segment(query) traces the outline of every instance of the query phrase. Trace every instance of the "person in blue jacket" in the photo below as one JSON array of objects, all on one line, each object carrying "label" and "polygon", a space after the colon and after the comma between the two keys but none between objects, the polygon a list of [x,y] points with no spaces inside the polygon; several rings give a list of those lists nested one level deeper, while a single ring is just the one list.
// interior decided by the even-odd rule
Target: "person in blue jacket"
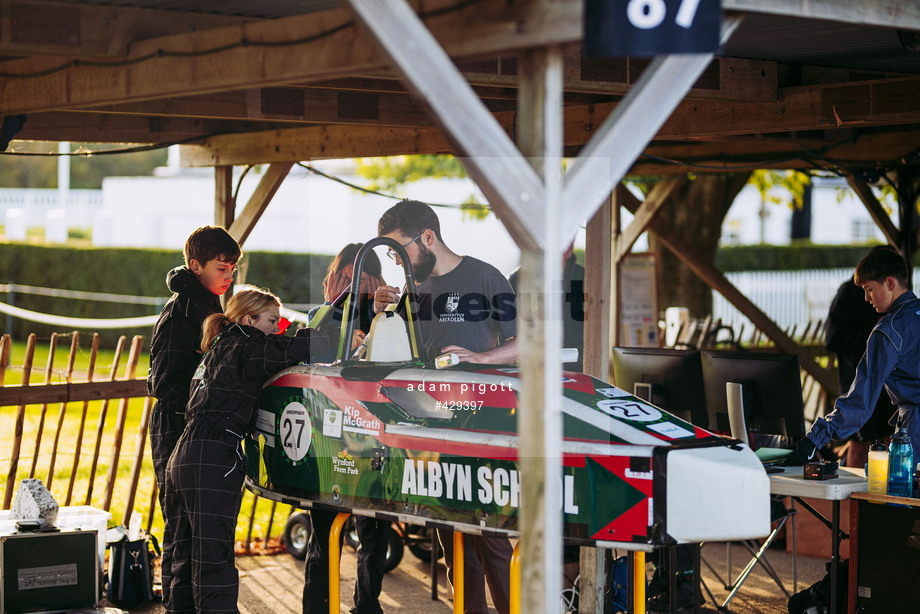
[{"label": "person in blue jacket", "polygon": [[825,417],[816,420],[806,437],[799,441],[794,452],[784,463],[788,466],[797,466],[815,458],[818,450],[832,440],[842,440],[852,435],[871,418],[879,394],[884,387],[897,411],[888,423],[893,427],[907,427],[915,450],[920,449],[920,359],[920,300],[907,286],[908,275],[906,262],[897,250],[889,246],[881,246],[874,249],[857,265],[853,281],[864,290],[865,298],[882,316],[870,334],[865,352],[857,365],[855,380],[847,393],[837,399],[833,410]]}]

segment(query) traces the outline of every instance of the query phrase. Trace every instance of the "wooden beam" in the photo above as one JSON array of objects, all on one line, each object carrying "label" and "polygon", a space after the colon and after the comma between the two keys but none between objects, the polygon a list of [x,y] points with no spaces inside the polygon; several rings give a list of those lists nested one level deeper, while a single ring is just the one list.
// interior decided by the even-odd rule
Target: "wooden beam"
[{"label": "wooden beam", "polygon": [[[728,301],[771,339],[782,352],[799,355],[801,367],[811,375],[828,391],[836,391],[836,375],[833,371],[821,367],[805,349],[800,347],[758,307],[752,302],[727,279],[724,274],[711,264],[697,257],[693,246],[660,217],[650,219],[648,227],[667,248],[712,288],[724,296]],[[634,213],[638,210],[641,202],[624,189],[622,204],[629,210]]]},{"label": "wooden beam", "polygon": [[[718,57],[713,59],[687,94],[688,98],[731,100],[759,100],[765,102],[775,100],[778,84],[778,68],[776,62],[727,57]],[[568,93],[599,94],[622,96],[626,94],[650,62],[648,58],[617,58],[593,59],[583,57],[581,45],[573,46],[566,52],[564,90]],[[458,62],[458,67],[468,81],[476,87],[488,86],[511,88],[517,87],[517,57],[503,57],[496,58],[482,58],[467,62]],[[888,73],[880,73],[880,78],[884,78]]]},{"label": "wooden beam", "polygon": [[495,212],[519,246],[540,250],[545,240],[543,233],[543,193],[540,179],[457,70],[445,51],[405,2],[400,0],[383,3],[372,0],[348,0],[360,20],[385,50],[411,91],[430,108],[434,120],[440,127],[469,174],[483,192]]},{"label": "wooden beam", "polygon": [[585,292],[586,296],[584,336],[584,351],[583,360],[584,372],[596,378],[606,381],[609,377],[611,312],[610,308],[612,255],[613,201],[612,196],[590,219],[587,226],[585,256]]},{"label": "wooden beam", "polygon": [[913,155],[920,140],[920,130],[915,126],[905,126],[898,130],[885,132],[868,132],[852,131],[840,136],[830,132],[823,140],[816,138],[767,140],[763,138],[711,140],[706,142],[651,143],[643,153],[649,156],[638,159],[629,173],[637,175],[672,175],[690,172],[728,172],[753,168],[798,169],[813,169],[817,167],[835,169],[844,166],[848,168],[890,168],[896,166],[902,158]]},{"label": "wooden beam", "polygon": [[[824,85],[782,90],[780,100],[768,103],[687,100],[679,104],[658,133],[648,152],[658,147],[662,139],[697,139],[686,145],[667,145],[685,150],[685,154],[665,153],[661,156],[704,161],[707,148],[732,164],[800,158],[811,152],[819,163],[830,147],[847,147],[857,130],[886,125],[920,125],[920,107],[912,103],[920,94],[920,78],[907,78],[845,85]],[[236,133],[296,126],[309,121],[276,114],[259,113],[263,89],[105,107],[82,111],[32,114],[17,138],[21,140],[66,140],[88,142],[170,143],[220,133]],[[377,116],[362,114],[359,101],[351,111],[331,112],[322,105],[305,105],[302,116],[345,124],[431,127],[433,122],[415,106],[405,102],[406,96],[394,94],[376,99]],[[587,142],[605,117],[616,109],[615,103],[569,105],[565,107],[565,147],[575,151]],[[416,146],[417,137],[412,133],[396,137],[398,147],[381,147],[377,140],[356,136],[369,149],[352,155],[387,155],[407,153],[432,153],[429,149]],[[850,152],[844,160],[895,161],[917,146],[904,137],[894,150],[883,146],[876,151],[861,146]],[[499,111],[492,114],[507,135],[513,133],[514,111]],[[265,157],[234,160],[238,164],[277,161],[278,149],[265,150]],[[812,136],[803,139],[792,132],[827,130],[829,135],[824,141]],[[302,150],[310,141],[300,143],[301,134],[292,133],[294,150]],[[680,172],[665,167],[648,169],[653,174]],[[449,147],[439,138],[435,151],[449,151]],[[792,167],[804,167],[811,162],[792,161]],[[717,145],[715,138],[738,136]],[[746,156],[750,151],[764,154],[754,158]],[[763,132],[771,132],[771,137],[751,136]],[[649,160],[638,160],[637,165],[646,166]],[[256,108],[256,117],[249,116],[250,108]],[[211,158],[221,156],[221,152],[211,152]],[[401,152],[399,140],[408,145]]]},{"label": "wooden beam", "polygon": [[[612,203],[608,200],[589,221],[587,226],[585,256],[585,298],[583,342],[583,372],[603,381],[609,381],[609,367],[611,351],[610,334],[611,254]],[[579,611],[585,614],[602,614],[604,610],[605,580],[604,565],[605,557],[603,549],[581,547],[579,559]]]},{"label": "wooden beam", "polygon": [[52,2],[36,0],[0,0],[0,55],[55,55],[76,58],[109,58],[126,56],[130,43],[139,40],[230,26],[248,20],[238,16],[169,10],[159,10],[118,6],[107,6],[70,2]]},{"label": "wooden beam", "polygon": [[113,143],[163,143],[186,142],[192,139],[201,139],[216,134],[237,134],[258,130],[265,131],[295,125],[284,122],[263,122],[197,119],[178,117],[156,117],[69,112],[49,112],[29,115],[28,120],[20,133],[16,135],[17,140],[32,140]]},{"label": "wooden beam", "polygon": [[[756,60],[742,58],[720,57],[714,60],[688,93],[687,98],[704,98],[772,101],[776,99],[778,70],[776,61]],[[594,59],[582,57],[581,44],[570,46],[564,54],[564,91],[568,94],[576,93],[624,96],[649,62],[646,58],[624,58]],[[518,56],[502,56],[455,62],[459,70],[482,98],[504,99],[515,96],[513,92],[518,86]],[[346,90],[390,92],[405,91],[393,75],[381,70],[372,78],[351,78],[312,82],[310,86]],[[840,80],[851,81],[847,74],[841,75]],[[887,77],[889,73],[879,73],[879,78]]]},{"label": "wooden beam", "polygon": [[[711,60],[714,54],[662,56],[655,58],[628,94],[592,137],[565,179],[563,234],[571,234],[588,218],[592,215],[616,185],[620,182],[641,152],[658,131]],[[741,22],[739,18],[725,19],[722,25],[722,41],[726,41]]]},{"label": "wooden beam", "polygon": [[[621,277],[621,257],[612,257],[611,272],[611,346],[618,345],[622,335],[622,306]],[[611,239],[613,246],[622,239],[622,211],[625,207],[626,199],[634,200],[625,184],[621,182],[614,189],[610,196],[612,211]],[[608,381],[614,382],[613,369],[608,370]]]},{"label": "wooden beam", "polygon": [[434,128],[423,129],[380,127],[366,127],[329,126],[266,131],[243,135],[224,135],[205,139],[201,145],[184,145],[180,147],[182,166],[212,166],[226,164],[255,164],[320,159],[372,156],[407,155],[430,153],[452,153],[451,147],[440,133]]},{"label": "wooden beam", "polygon": [[[561,350],[563,341],[562,240],[560,235],[562,147],[562,57],[559,48],[550,47],[527,52],[521,56],[521,86],[518,93],[520,144],[522,155],[515,158],[533,170],[542,184],[536,201],[522,203],[541,212],[536,221],[537,244],[522,243],[520,286],[518,305],[518,333],[521,392],[521,410],[518,415],[519,454],[521,478],[520,537],[521,559],[521,586],[532,587],[521,594],[520,612],[546,611],[549,604],[557,603],[561,591],[563,526],[559,508],[562,478],[563,403]],[[502,221],[509,230],[515,223],[503,217]]]},{"label": "wooden beam", "polygon": [[[340,91],[324,88],[294,87],[266,87],[252,89],[95,107],[73,111],[77,113],[104,113],[161,117],[177,117],[290,122],[292,126],[299,124],[348,124],[394,126],[429,127],[433,125],[421,107],[412,100],[408,93],[391,93]],[[513,109],[513,100],[502,105]]]},{"label": "wooden beam", "polygon": [[273,163],[264,174],[253,194],[240,215],[227,230],[238,242],[242,246],[283,181],[293,165],[293,161],[284,163]]},{"label": "wooden beam", "polygon": [[[857,83],[807,86],[780,89],[776,100],[770,102],[740,101],[688,100],[676,106],[655,136],[659,139],[692,137],[703,139],[709,136],[746,135],[760,133],[774,133],[920,123],[920,111],[916,102],[920,99],[920,78],[911,77]],[[596,117],[613,113],[618,106],[614,103],[603,103],[594,106],[585,122],[597,123]],[[577,112],[581,107],[569,109],[569,121],[577,121]],[[570,126],[569,130],[578,135],[577,126]]]},{"label": "wooden beam", "polygon": [[657,213],[663,205],[667,203],[673,194],[686,183],[686,177],[678,177],[674,179],[665,179],[658,181],[636,212],[634,218],[628,227],[618,236],[613,253],[614,261],[619,262],[629,253],[635,242],[646,229],[650,221]]},{"label": "wooden beam", "polygon": [[235,203],[233,193],[233,165],[225,165],[214,167],[215,179],[215,224],[229,230],[234,220],[235,212]]},{"label": "wooden beam", "polygon": [[900,29],[920,30],[920,5],[912,0],[722,0],[722,11],[735,11],[761,13],[823,20]]},{"label": "wooden beam", "polygon": [[[137,41],[119,62],[109,66],[68,65],[68,57],[36,58],[3,63],[1,71],[25,77],[0,81],[0,115],[121,103],[253,87],[272,86],[367,73],[386,67],[386,59],[371,39],[357,32],[351,12],[338,9],[303,15],[246,23],[231,27]],[[582,27],[582,0],[522,0],[509,5],[503,0],[486,0],[470,6],[456,7],[454,0],[429,0],[425,4],[428,25],[451,58],[506,53],[550,43],[575,43],[581,40]],[[403,45],[409,38],[401,29],[393,33]],[[200,54],[191,61],[187,54]]]},{"label": "wooden beam", "polygon": [[[655,139],[695,138],[820,130],[920,123],[920,106],[913,103],[920,98],[920,78],[913,77],[868,82],[788,88],[779,91],[778,97],[771,101],[684,100],[674,110],[656,134]],[[280,122],[293,126],[304,123],[417,127],[432,127],[434,122],[407,94],[343,91],[320,88],[261,88],[254,89],[76,110],[75,114],[94,113],[193,118],[210,120],[234,120]],[[613,114],[620,103],[568,104],[565,108],[566,147],[586,144],[604,118]],[[504,131],[510,134],[513,130],[514,114],[513,101],[490,100],[490,110]]]},{"label": "wooden beam", "polygon": [[[628,175],[677,175],[689,172],[727,172],[739,167],[776,168],[813,168],[817,165],[831,167],[838,161],[850,167],[863,165],[874,168],[892,164],[915,151],[920,138],[920,128],[906,127],[896,131],[836,134],[831,132],[823,140],[816,137],[802,139],[750,137],[683,142],[651,142],[643,153],[649,156],[637,158]],[[382,127],[331,126],[290,128],[211,137],[196,145],[181,145],[183,166],[242,165],[313,159],[439,153],[453,153],[451,146],[436,129]],[[571,156],[577,155],[579,147],[566,141]]]},{"label": "wooden beam", "polygon": [[147,397],[146,379],[130,379],[101,382],[68,383],[41,385],[0,387],[0,407],[37,404],[63,403],[109,399]]},{"label": "wooden beam", "polygon": [[884,208],[875,196],[868,184],[864,180],[858,179],[852,175],[847,175],[846,178],[849,185],[863,203],[870,215],[884,235],[889,245],[900,249],[900,233],[891,220]]}]

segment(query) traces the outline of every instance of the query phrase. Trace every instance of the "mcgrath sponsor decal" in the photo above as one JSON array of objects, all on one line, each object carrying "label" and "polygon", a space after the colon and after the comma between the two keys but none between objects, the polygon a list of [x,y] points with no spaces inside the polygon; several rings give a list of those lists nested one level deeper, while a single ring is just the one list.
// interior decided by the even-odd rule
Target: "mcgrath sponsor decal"
[{"label": "mcgrath sponsor decal", "polygon": [[302,464],[312,444],[313,427],[308,411],[303,403],[303,399],[299,397],[291,397],[286,403],[282,413],[278,416],[277,429],[277,440],[280,444],[283,451],[285,459],[295,465]]},{"label": "mcgrath sponsor decal", "polygon": [[357,408],[350,406],[345,406],[343,418],[344,422],[343,430],[347,432],[357,433],[379,437],[383,427],[381,421],[370,414],[363,415]]}]

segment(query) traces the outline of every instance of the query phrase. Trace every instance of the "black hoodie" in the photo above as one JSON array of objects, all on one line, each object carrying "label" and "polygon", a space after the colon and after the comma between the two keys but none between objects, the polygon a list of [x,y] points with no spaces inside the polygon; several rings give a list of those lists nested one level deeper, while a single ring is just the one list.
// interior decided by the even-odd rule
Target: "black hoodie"
[{"label": "black hoodie", "polygon": [[222,312],[219,297],[207,290],[185,265],[174,269],[167,274],[167,286],[174,294],[164,307],[153,331],[150,353],[150,366],[147,382],[148,393],[162,403],[172,407],[176,413],[184,413],[189,394],[189,386],[197,366],[201,359],[200,346],[202,335],[202,324],[208,315]]}]

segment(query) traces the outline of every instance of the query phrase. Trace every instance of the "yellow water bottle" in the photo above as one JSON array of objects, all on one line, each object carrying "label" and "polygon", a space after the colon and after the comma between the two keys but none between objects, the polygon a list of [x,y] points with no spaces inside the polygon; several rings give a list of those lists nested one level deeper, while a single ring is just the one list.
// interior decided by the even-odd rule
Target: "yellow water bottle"
[{"label": "yellow water bottle", "polygon": [[888,472],[888,453],[884,445],[880,440],[876,440],[870,448],[868,455],[868,492],[882,494],[886,494],[887,490]]}]

